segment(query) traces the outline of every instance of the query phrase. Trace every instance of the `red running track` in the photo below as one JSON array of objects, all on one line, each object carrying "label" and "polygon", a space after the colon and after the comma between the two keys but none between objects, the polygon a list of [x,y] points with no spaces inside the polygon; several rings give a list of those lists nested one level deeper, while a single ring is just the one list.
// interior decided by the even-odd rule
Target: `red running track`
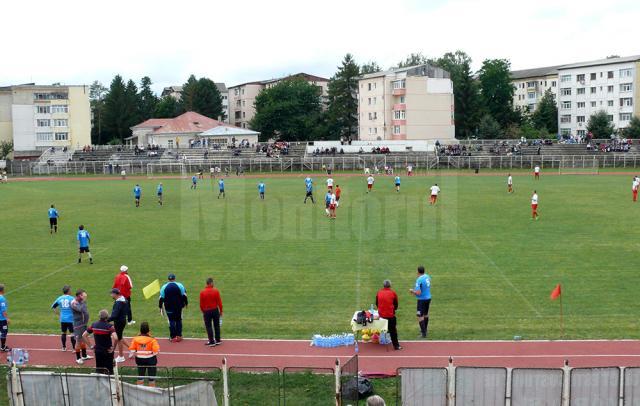
[{"label": "red running track", "polygon": [[[395,351],[391,347],[371,343],[359,344],[359,368],[366,373],[380,373],[393,374],[399,367],[446,367],[451,356],[457,366],[549,367],[562,367],[565,359],[574,367],[619,366],[640,366],[640,340],[603,341],[587,341],[420,341],[402,342],[403,350]],[[204,340],[187,339],[179,343],[171,343],[164,339],[159,339],[161,349],[159,364],[166,367],[185,366],[221,366],[224,357],[230,366],[257,367],[301,367],[332,368],[337,357],[343,362],[355,354],[354,347],[326,348],[310,347],[309,341],[291,340],[225,340],[221,346],[211,348],[204,346]],[[61,352],[59,336],[10,334],[9,345],[29,349],[31,365],[54,366],[76,366],[73,352]],[[133,360],[127,359],[124,365],[134,365]],[[87,366],[94,366],[93,361],[88,361]]]}]

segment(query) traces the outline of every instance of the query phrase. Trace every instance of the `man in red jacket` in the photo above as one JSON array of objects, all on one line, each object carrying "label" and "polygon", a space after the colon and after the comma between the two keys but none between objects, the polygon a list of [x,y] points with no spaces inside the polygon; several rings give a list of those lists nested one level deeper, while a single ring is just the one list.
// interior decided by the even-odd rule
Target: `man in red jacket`
[{"label": "man in red jacket", "polygon": [[395,291],[391,289],[391,284],[389,280],[385,280],[383,283],[383,288],[379,290],[376,296],[376,305],[378,309],[378,313],[380,317],[388,320],[388,330],[395,350],[401,350],[402,348],[398,342],[397,327],[397,322],[395,313],[398,308],[398,297]]},{"label": "man in red jacket", "polygon": [[115,288],[119,290],[121,295],[124,297],[128,304],[127,319],[128,325],[136,324],[132,317],[131,302],[131,297],[132,283],[131,279],[128,274],[128,267],[125,265],[121,265],[119,274],[115,278],[112,288]]},{"label": "man in red jacket", "polygon": [[221,345],[220,332],[220,328],[223,312],[222,302],[219,290],[214,287],[214,282],[212,278],[208,278],[206,281],[206,286],[200,293],[200,308],[203,314],[203,318],[208,337],[208,342],[204,345],[212,347],[217,345]]}]

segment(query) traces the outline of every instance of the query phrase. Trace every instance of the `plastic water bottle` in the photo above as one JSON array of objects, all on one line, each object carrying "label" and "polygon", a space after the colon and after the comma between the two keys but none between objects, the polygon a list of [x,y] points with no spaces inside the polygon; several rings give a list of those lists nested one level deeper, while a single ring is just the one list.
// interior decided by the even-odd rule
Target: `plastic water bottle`
[{"label": "plastic water bottle", "polygon": [[355,343],[355,349],[354,347],[355,353],[356,354],[360,353],[359,352],[359,349],[357,341]]}]

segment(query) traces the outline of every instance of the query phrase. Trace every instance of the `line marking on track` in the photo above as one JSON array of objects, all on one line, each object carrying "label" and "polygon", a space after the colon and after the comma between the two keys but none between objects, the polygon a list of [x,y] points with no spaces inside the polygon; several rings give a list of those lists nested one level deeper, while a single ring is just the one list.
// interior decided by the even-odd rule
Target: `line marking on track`
[{"label": "line marking on track", "polygon": [[495,268],[506,283],[513,289],[538,317],[542,317],[542,314],[538,310],[523,294],[511,281],[506,275],[506,274],[491,258],[470,238],[467,235],[458,224],[458,229],[464,237],[474,248],[477,251],[488,260],[491,266]]}]

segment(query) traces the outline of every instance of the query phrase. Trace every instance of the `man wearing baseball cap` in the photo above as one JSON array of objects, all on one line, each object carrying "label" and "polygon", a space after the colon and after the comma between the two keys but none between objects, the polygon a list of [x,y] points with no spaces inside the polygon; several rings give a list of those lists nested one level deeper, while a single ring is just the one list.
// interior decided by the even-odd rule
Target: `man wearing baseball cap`
[{"label": "man wearing baseball cap", "polygon": [[182,310],[188,306],[188,300],[186,290],[182,284],[176,281],[176,276],[172,273],[168,275],[168,281],[161,287],[160,294],[159,305],[161,316],[163,313],[163,308],[169,322],[170,338],[170,342],[178,342],[182,341]]},{"label": "man wearing baseball cap", "polygon": [[126,326],[126,319],[129,305],[119,289],[113,288],[111,291],[111,295],[114,300],[111,316],[106,320],[113,323],[117,339],[115,346],[118,351],[119,355],[115,360],[117,364],[125,361],[124,354],[124,350],[129,347],[129,343],[124,340],[123,332]]},{"label": "man wearing baseball cap", "polygon": [[116,276],[112,288],[118,289],[123,297],[124,297],[128,305],[127,321],[129,325],[136,324],[132,317],[131,300],[132,281],[128,273],[128,268],[125,264],[120,267],[120,272]]}]

